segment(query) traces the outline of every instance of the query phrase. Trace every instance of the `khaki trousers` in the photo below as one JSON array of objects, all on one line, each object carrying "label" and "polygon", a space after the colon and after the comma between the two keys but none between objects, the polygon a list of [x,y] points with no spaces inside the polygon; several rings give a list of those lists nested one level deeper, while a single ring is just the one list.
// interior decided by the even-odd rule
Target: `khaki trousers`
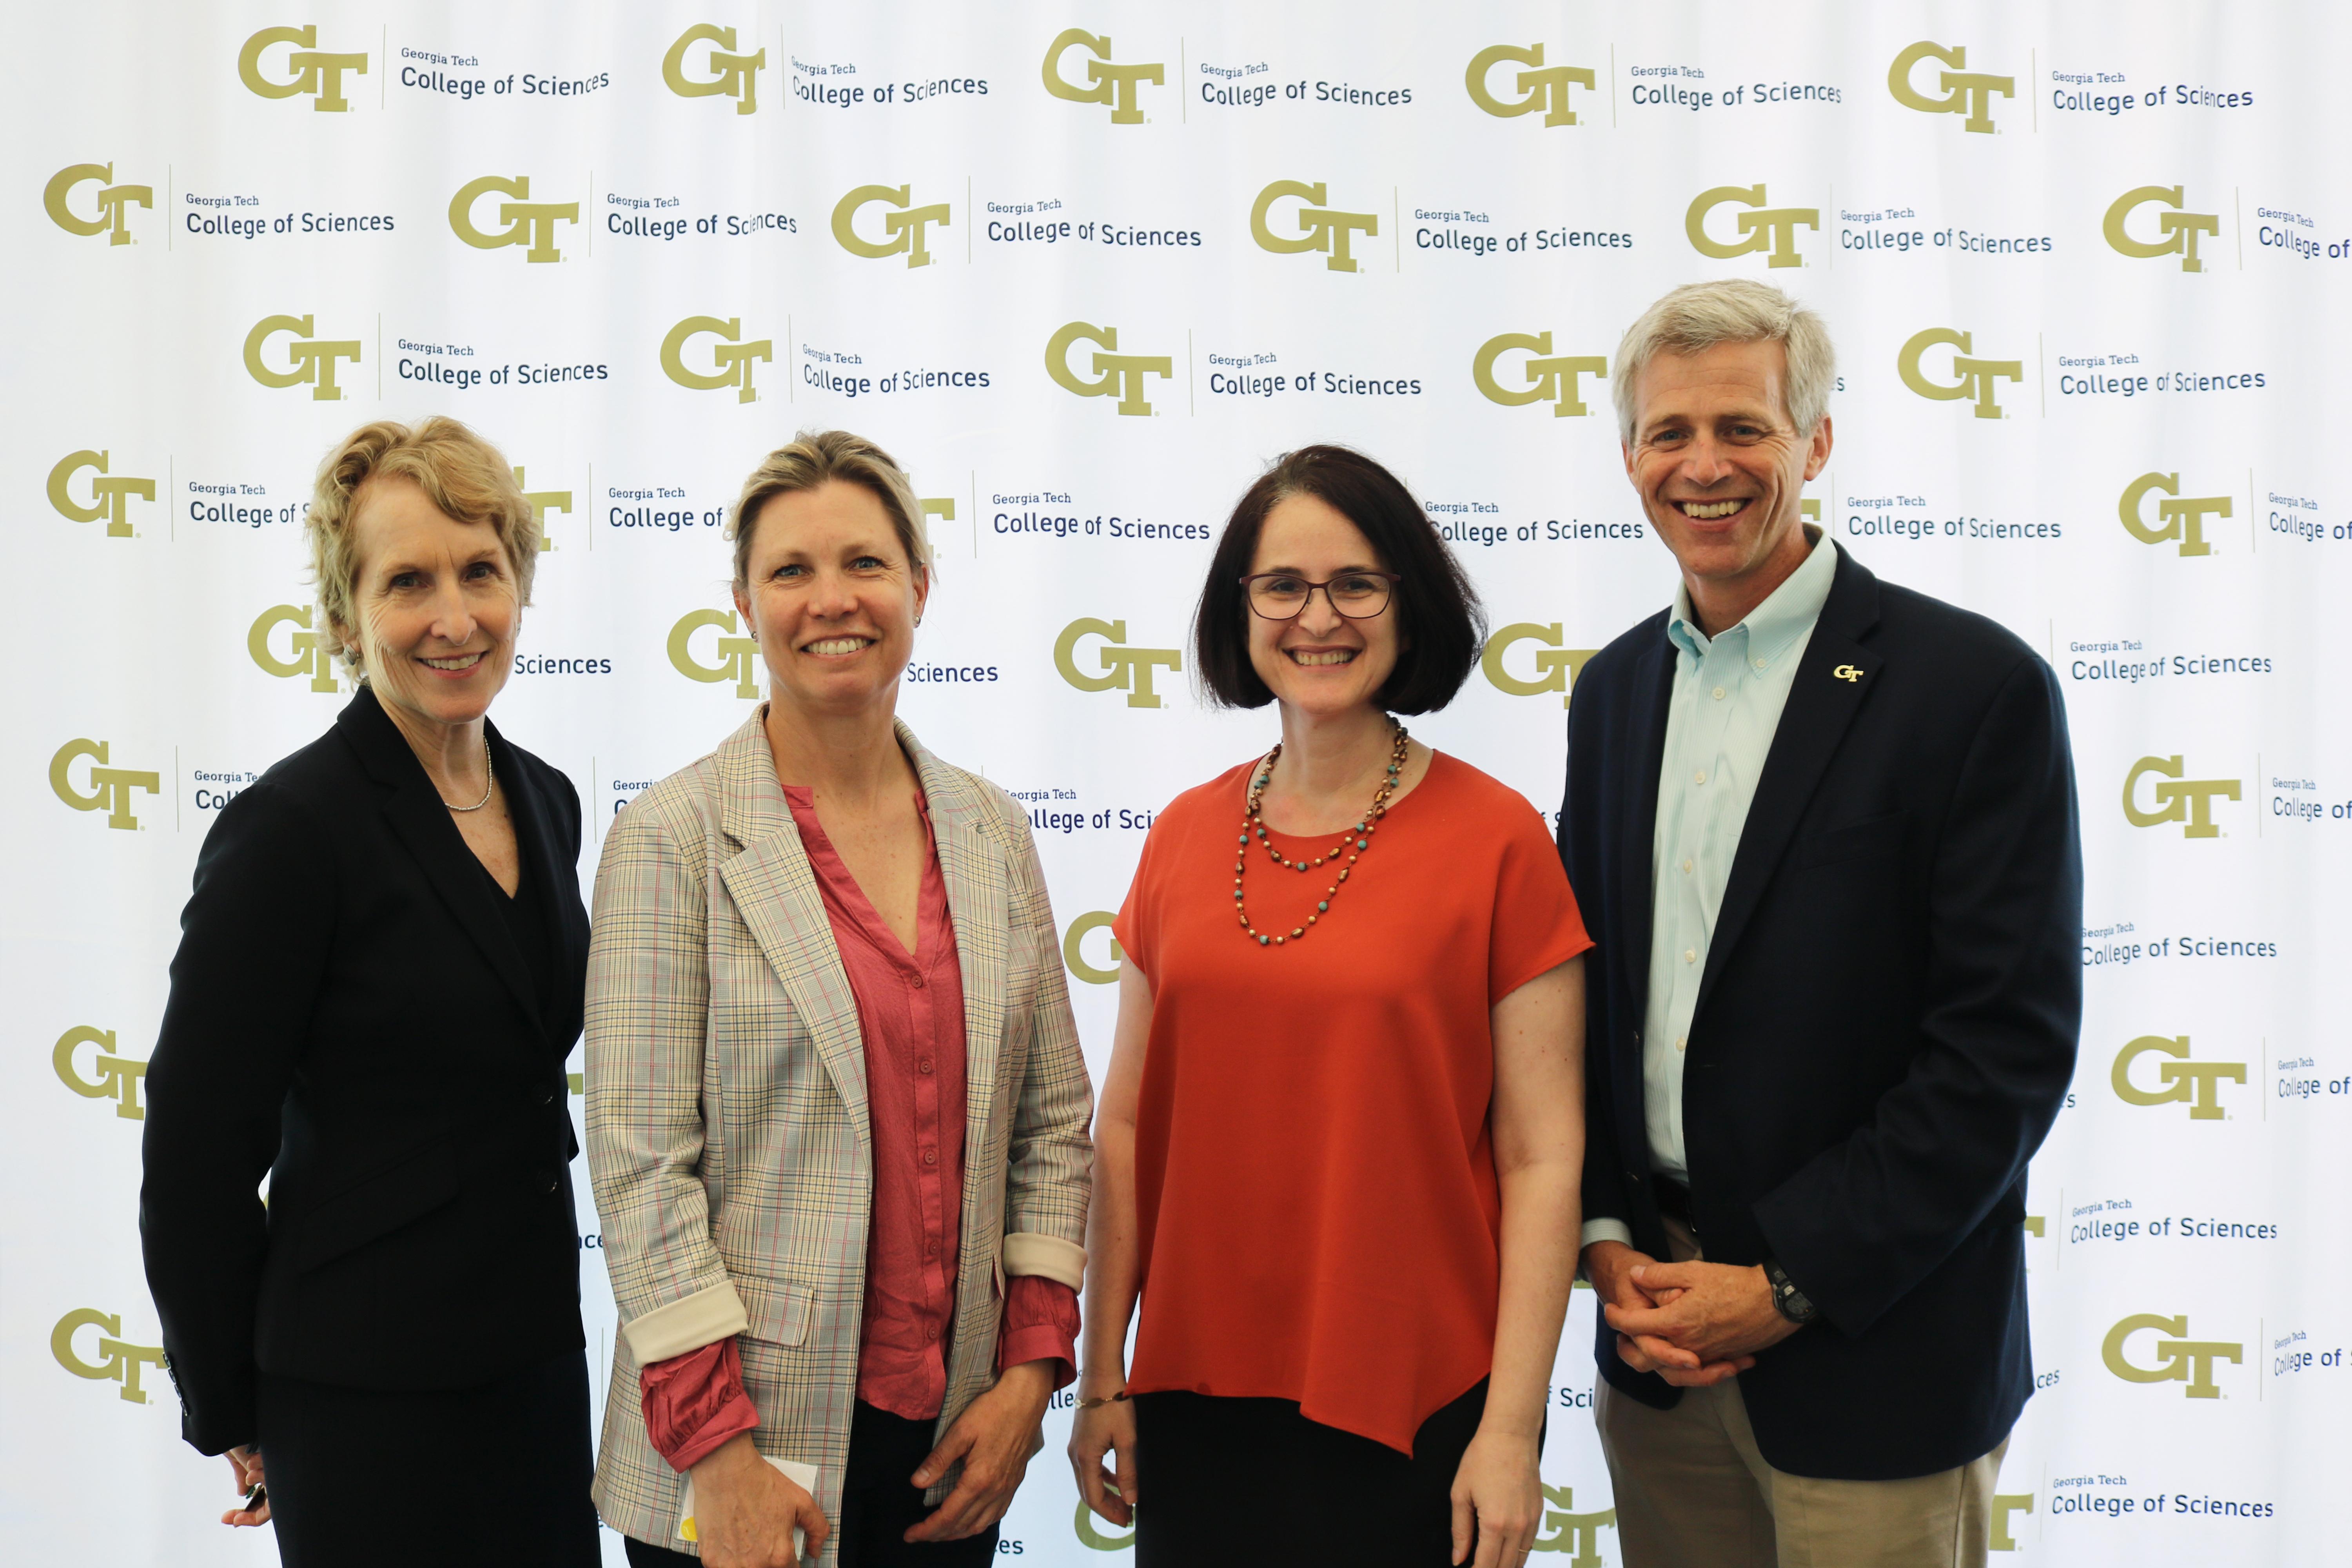
[{"label": "khaki trousers", "polygon": [[[2008,1440],[1970,1464],[1933,1475],[1885,1482],[1809,1479],[1776,1470],[1760,1456],[1735,1377],[1715,1387],[1685,1389],[1675,1409],[1661,1411],[1627,1397],[1597,1379],[1595,1417],[1613,1486],[1621,1549],[1625,1568],[1985,1568],[1998,1468]],[[1671,1250],[1676,1262],[1700,1256],[1688,1229],[1669,1219]]]}]

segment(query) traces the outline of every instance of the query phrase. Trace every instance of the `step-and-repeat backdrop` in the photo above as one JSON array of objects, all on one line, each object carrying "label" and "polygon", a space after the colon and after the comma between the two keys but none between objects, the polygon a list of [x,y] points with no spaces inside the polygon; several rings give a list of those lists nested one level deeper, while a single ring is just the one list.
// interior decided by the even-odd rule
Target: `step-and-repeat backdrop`
[{"label": "step-and-repeat backdrop", "polygon": [[[2334,631],[2352,574],[2352,496],[2341,463],[2352,223],[2341,127],[2351,21],[2332,5],[320,5],[112,3],[27,10],[12,28],[0,201],[11,299],[4,462],[16,667],[0,747],[5,1053],[0,1053],[0,1531],[16,1555],[109,1565],[268,1561],[268,1534],[222,1530],[226,1468],[182,1447],[134,1234],[142,1085],[193,860],[218,809],[343,703],[304,574],[301,519],[320,454],[361,421],[451,413],[499,444],[541,513],[545,552],[500,725],[570,773],[588,810],[583,882],[614,813],[742,721],[761,668],[729,604],[723,517],[745,471],[797,428],[845,426],[882,440],[915,474],[941,567],[901,707],[926,742],[1031,804],[1090,1061],[1108,1052],[1116,959],[1107,927],[1157,808],[1275,738],[1270,716],[1207,710],[1183,650],[1190,610],[1226,509],[1269,456],[1309,440],[1355,442],[1404,476],[1481,585],[1495,631],[1470,686],[1416,731],[1557,809],[1567,707],[1584,658],[1671,594],[1673,569],[1624,481],[1609,400],[1620,331],[1669,285],[1732,275],[1785,286],[1827,315],[1840,348],[1835,457],[1807,504],[1874,572],[1998,616],[2050,659],[2069,700],[2088,871],[2081,1071],[2033,1176],[2028,1232],[2038,1390],[2006,1458],[1994,1546],[2059,1564],[2340,1562],[2348,1258],[2340,1209],[2352,1124],[2342,880],[2352,861],[2352,774]],[[1541,1551],[1584,1566],[1621,1562],[1609,1483],[1591,1430],[1590,1291],[1580,1291],[1554,1379]],[[1128,1538],[1075,1508],[1061,1405],[1003,1532],[1005,1556],[1071,1565],[1117,1560]],[[495,1506],[501,1433],[416,1457],[418,1520]],[[609,1355],[614,1324],[594,1214],[578,1218],[593,1354]],[[1302,1509],[1379,1509],[1369,1495],[1298,1500]]]}]

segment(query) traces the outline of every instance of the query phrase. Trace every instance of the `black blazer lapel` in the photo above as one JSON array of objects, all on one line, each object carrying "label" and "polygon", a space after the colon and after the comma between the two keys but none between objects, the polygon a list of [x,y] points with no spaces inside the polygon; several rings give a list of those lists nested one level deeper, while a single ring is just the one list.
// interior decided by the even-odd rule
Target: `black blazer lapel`
[{"label": "black blazer lapel", "polygon": [[[522,875],[535,879],[540,887],[548,952],[554,961],[558,976],[571,973],[573,944],[562,917],[575,903],[568,895],[577,881],[576,868],[562,860],[549,806],[530,771],[524,767],[496,726],[485,720],[492,754],[515,826]],[[539,1016],[535,987],[521,971],[520,952],[515,953],[517,973],[529,994],[524,998],[542,1028],[554,1031],[562,1020]],[[570,1039],[555,1039],[551,1032],[548,1044],[560,1051],[569,1049]],[[511,952],[513,945],[501,919],[500,935]]]},{"label": "black blazer lapel", "polygon": [[1878,595],[1875,576],[1842,551],[1832,589],[1797,670],[1743,826],[1710,943],[1694,1016],[1702,1014],[1729,953],[1735,949],[1845,731],[1874,688],[1883,659],[1855,640],[1876,623]]},{"label": "black blazer lapel", "polygon": [[[407,742],[383,710],[372,689],[364,686],[339,717],[339,727],[370,776],[382,790],[381,807],[390,827],[418,865],[455,920],[520,1005],[535,1027],[542,1026],[538,1000],[519,951],[493,899],[499,897]],[[516,809],[519,847],[528,856],[520,809]],[[524,792],[509,787],[510,810]]]}]

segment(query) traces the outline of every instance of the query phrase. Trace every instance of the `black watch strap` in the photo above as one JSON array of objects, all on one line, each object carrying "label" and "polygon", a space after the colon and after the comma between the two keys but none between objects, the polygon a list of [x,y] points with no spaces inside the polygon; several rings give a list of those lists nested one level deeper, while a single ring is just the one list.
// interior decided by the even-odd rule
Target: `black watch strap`
[{"label": "black watch strap", "polygon": [[1767,1258],[1762,1264],[1770,1287],[1775,1308],[1786,1321],[1800,1325],[1810,1323],[1818,1313],[1818,1309],[1797,1287],[1775,1259]]}]

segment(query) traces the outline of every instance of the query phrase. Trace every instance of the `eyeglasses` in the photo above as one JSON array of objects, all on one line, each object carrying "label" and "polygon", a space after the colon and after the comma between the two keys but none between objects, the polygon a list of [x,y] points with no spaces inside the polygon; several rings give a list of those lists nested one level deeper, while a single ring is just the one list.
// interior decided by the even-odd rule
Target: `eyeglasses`
[{"label": "eyeglasses", "polygon": [[1325,582],[1312,582],[1297,574],[1276,573],[1247,575],[1240,578],[1253,611],[1261,617],[1279,621],[1294,619],[1303,612],[1316,589],[1321,589],[1332,609],[1344,617],[1360,619],[1378,616],[1389,606],[1392,585],[1404,580],[1399,574],[1375,571],[1343,573]]}]

